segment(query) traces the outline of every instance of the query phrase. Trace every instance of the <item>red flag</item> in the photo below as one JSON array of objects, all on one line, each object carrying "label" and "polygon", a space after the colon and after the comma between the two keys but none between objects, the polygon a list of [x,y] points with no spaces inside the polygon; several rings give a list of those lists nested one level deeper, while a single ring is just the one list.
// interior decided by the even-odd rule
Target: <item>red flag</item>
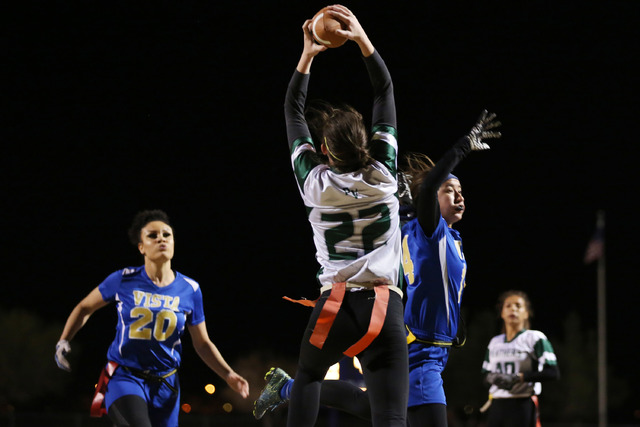
[{"label": "red flag", "polygon": [[587,246],[584,256],[584,263],[589,264],[599,259],[604,256],[604,247],[605,243],[604,236],[604,214],[599,213],[595,231],[592,237]]}]

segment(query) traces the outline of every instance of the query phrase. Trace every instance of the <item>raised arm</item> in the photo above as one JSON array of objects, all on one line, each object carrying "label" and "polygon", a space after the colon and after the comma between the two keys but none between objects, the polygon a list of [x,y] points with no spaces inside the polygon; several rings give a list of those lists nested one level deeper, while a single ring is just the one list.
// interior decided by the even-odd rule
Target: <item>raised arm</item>
[{"label": "raised arm", "polygon": [[441,214],[437,194],[439,188],[449,174],[468,153],[470,149],[467,137],[462,137],[454,146],[450,148],[427,175],[420,186],[416,209],[416,216],[425,235],[431,236],[437,227]]},{"label": "raised arm", "polygon": [[368,71],[374,94],[374,103],[372,121],[374,127],[382,125],[390,126],[396,129],[396,113],[391,76],[383,60],[372,44],[366,33],[354,14],[346,7],[339,5],[329,6],[328,13],[345,24],[345,29],[336,30],[336,33],[356,42],[359,47],[365,62]]},{"label": "raised arm", "polygon": [[303,34],[303,50],[296,68],[287,88],[284,105],[286,126],[289,146],[291,148],[296,140],[303,138],[310,140],[311,136],[304,115],[304,110],[311,67],[314,57],[328,48],[314,43],[311,31],[311,20],[306,20],[302,26]]},{"label": "raised arm", "polygon": [[493,130],[501,125],[499,121],[495,120],[496,115],[485,110],[469,133],[457,141],[455,145],[449,149],[428,174],[422,182],[416,208],[418,220],[424,232],[428,236],[432,235],[438,224],[441,215],[437,195],[439,187],[462,159],[471,151],[487,150],[491,147],[483,140],[494,138],[499,138],[501,133]]},{"label": "raised arm", "polygon": [[333,5],[328,7],[327,13],[334,18],[340,21],[344,24],[344,28],[335,30],[337,34],[357,43],[363,56],[367,57],[373,54],[375,50],[366,33],[353,13],[347,8],[341,5]]},{"label": "raised arm", "polygon": [[311,141],[311,136],[304,114],[304,108],[307,95],[307,90],[309,78],[309,74],[303,74],[296,70],[290,80],[285,97],[285,103],[284,107],[287,137],[290,150],[297,140],[304,139]]},{"label": "raised arm", "polygon": [[365,64],[367,68],[372,86],[374,99],[373,106],[372,123],[375,128],[381,126],[389,126],[395,129],[397,128],[396,109],[395,104],[394,91],[391,76],[383,60],[376,50],[372,55],[364,58]]}]

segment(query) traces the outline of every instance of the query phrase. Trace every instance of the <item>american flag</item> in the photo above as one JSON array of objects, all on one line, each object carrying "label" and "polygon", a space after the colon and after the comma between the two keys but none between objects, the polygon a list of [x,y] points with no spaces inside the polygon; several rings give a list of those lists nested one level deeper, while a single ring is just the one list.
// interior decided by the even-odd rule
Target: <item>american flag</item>
[{"label": "american flag", "polygon": [[603,257],[604,255],[605,242],[604,233],[604,214],[601,212],[599,212],[595,231],[587,246],[584,256],[584,263],[589,264]]}]

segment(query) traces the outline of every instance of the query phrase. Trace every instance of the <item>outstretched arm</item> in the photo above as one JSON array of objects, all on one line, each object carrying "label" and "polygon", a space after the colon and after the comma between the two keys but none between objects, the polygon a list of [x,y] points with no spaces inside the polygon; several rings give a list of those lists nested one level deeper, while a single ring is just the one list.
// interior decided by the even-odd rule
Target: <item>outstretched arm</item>
[{"label": "outstretched arm", "polygon": [[290,149],[296,141],[301,139],[312,140],[304,114],[304,110],[306,99],[311,65],[315,56],[328,48],[321,46],[314,42],[311,32],[311,20],[306,20],[302,26],[303,34],[303,51],[301,55],[297,66],[289,83],[286,93],[284,107],[287,136]]},{"label": "outstretched arm", "polygon": [[337,29],[336,33],[356,42],[360,49],[364,59],[374,91],[374,105],[372,119],[373,125],[387,125],[396,128],[396,113],[393,90],[392,80],[386,65],[373,45],[362,26],[353,13],[346,7],[339,5],[329,7],[328,12],[331,16],[344,23],[345,29]]},{"label": "outstretched arm", "polygon": [[353,13],[347,8],[341,5],[333,5],[328,7],[327,13],[334,18],[340,21],[344,24],[345,28],[336,30],[335,33],[357,43],[363,56],[367,57],[374,53],[375,49],[363,28]]},{"label": "outstretched arm", "polygon": [[323,51],[327,49],[327,47],[318,44],[314,42],[311,28],[312,24],[312,20],[308,19],[304,23],[302,27],[304,36],[303,51],[299,60],[296,70],[303,74],[309,74],[314,57]]},{"label": "outstretched arm", "polygon": [[397,130],[397,122],[393,83],[388,69],[384,61],[377,51],[368,57],[363,58],[365,62],[373,90],[373,102],[372,123],[374,127],[379,126],[389,126]]},{"label": "outstretched arm", "polygon": [[496,120],[496,115],[484,110],[469,134],[459,139],[457,143],[447,151],[425,178],[421,185],[416,208],[418,220],[425,234],[431,237],[437,226],[441,215],[437,197],[437,192],[440,186],[461,160],[471,151],[487,150],[491,147],[484,141],[489,139],[501,137],[501,133],[494,130],[502,124]]},{"label": "outstretched arm", "polygon": [[470,150],[470,146],[466,137],[462,137],[454,146],[450,148],[427,175],[421,184],[416,209],[416,215],[422,229],[426,236],[431,236],[437,227],[441,217],[440,207],[438,201],[437,193],[440,186],[445,180],[448,175],[467,154]]},{"label": "outstretched arm", "polygon": [[83,326],[95,311],[107,305],[109,302],[104,301],[98,287],[96,287],[79,303],[73,309],[66,322],[62,333],[56,347],[56,362],[60,368],[67,371],[71,370],[70,365],[66,358],[66,354],[72,351],[69,343]]},{"label": "outstretched arm", "polygon": [[193,344],[196,351],[199,356],[205,363],[205,364],[224,380],[230,387],[244,398],[248,397],[249,393],[249,385],[246,379],[235,372],[227,363],[218,349],[210,339],[207,331],[205,321],[195,325],[190,325],[188,329],[192,338]]}]

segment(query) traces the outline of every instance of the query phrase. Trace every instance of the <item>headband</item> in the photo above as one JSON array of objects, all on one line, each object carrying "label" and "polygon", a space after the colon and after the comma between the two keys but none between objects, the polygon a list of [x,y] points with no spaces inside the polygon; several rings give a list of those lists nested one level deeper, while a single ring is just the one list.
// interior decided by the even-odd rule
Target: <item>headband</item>
[{"label": "headband", "polygon": [[330,149],[328,144],[327,141],[326,137],[324,137],[324,144],[327,149],[328,153],[335,159],[339,161],[343,161],[335,155]]}]

